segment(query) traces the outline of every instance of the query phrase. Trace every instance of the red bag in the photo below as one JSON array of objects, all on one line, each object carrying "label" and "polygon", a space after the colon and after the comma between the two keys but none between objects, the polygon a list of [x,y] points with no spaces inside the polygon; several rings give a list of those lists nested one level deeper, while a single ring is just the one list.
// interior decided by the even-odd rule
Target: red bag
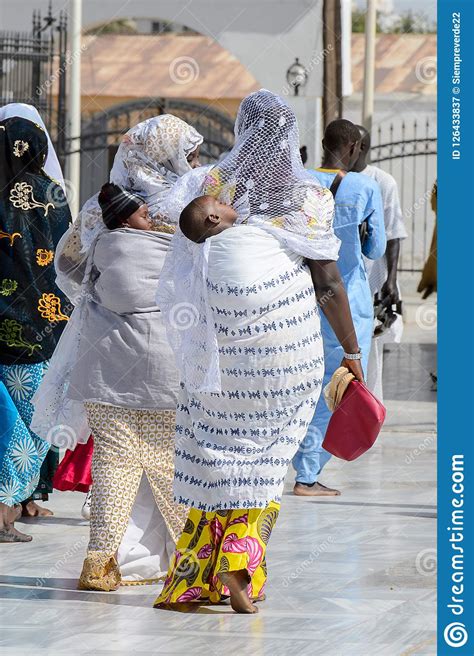
[{"label": "red bag", "polygon": [[78,443],[73,451],[67,450],[55,473],[53,480],[53,487],[58,490],[65,491],[71,491],[88,492],[92,484],[91,469],[93,450],[93,438],[91,434],[86,444]]},{"label": "red bag", "polygon": [[333,412],[330,420],[322,446],[328,452],[346,461],[352,461],[359,457],[369,449],[375,442],[385,420],[386,410],[382,403],[377,399],[363,383],[353,380],[349,384],[339,404]]}]

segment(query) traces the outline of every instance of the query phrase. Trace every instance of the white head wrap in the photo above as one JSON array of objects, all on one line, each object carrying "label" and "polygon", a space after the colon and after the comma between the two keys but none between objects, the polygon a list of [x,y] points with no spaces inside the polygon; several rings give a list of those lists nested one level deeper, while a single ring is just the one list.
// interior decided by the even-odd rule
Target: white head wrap
[{"label": "white head wrap", "polygon": [[[178,222],[180,211],[198,195],[209,194],[234,207],[239,215],[238,222],[256,225],[278,238],[282,246],[306,258],[316,260],[337,260],[340,242],[333,231],[334,200],[329,190],[321,187],[312,175],[305,170],[301,160],[298,128],[295,115],[283,99],[265,89],[248,95],[241,103],[235,125],[236,142],[233,148],[208,174],[198,193],[194,192],[187,197],[174,188],[163,202],[171,219]],[[203,244],[190,243],[178,229],[172,241],[161,276],[157,299],[167,322],[169,339],[177,357],[182,379],[190,391],[220,391],[217,341],[212,317],[207,300],[206,273],[209,239]],[[186,308],[196,316],[183,330],[177,318],[177,308]]]},{"label": "white head wrap", "polygon": [[[192,170],[187,158],[203,141],[203,137],[191,126],[179,118],[169,114],[165,114],[145,120],[133,127],[125,134],[116,154],[110,176],[110,181],[139,196],[148,204],[151,216],[161,225],[164,231],[173,232],[177,223],[159,212],[159,200],[183,174]],[[58,286],[72,299],[76,298],[80,291],[80,285],[73,281],[68,274],[72,260],[78,268],[85,259],[88,251],[97,236],[106,229],[98,202],[98,192],[83,205],[75,222],[61,240],[56,250],[55,262]],[[64,258],[65,266],[61,266]]]},{"label": "white head wrap", "polygon": [[0,120],[4,120],[8,118],[19,117],[32,121],[41,127],[46,134],[48,141],[48,154],[43,169],[50,178],[59,183],[61,187],[65,190],[64,178],[59,161],[49,134],[38,110],[32,105],[21,103],[11,103],[0,108]]},{"label": "white head wrap", "polygon": [[[146,202],[154,219],[159,213],[158,203],[161,197],[170,190],[178,178],[191,169],[186,157],[203,142],[203,137],[191,126],[179,118],[169,114],[164,114],[144,121],[131,128],[124,136],[116,154],[110,175],[110,181],[139,196]],[[83,251],[87,251],[97,234],[105,229],[96,195],[84,204],[78,218],[81,223],[81,243]],[[162,223],[177,224],[167,218]]]}]

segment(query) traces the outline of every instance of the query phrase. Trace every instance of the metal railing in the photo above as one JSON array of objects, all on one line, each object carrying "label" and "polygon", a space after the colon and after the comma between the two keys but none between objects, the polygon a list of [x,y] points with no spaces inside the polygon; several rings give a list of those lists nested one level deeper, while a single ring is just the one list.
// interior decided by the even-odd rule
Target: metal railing
[{"label": "metal railing", "polygon": [[60,161],[64,159],[66,139],[66,114],[65,110],[67,27],[66,13],[62,12],[56,17],[52,15],[52,8],[50,4],[48,14],[44,17],[38,12],[34,12],[31,32],[22,32],[0,31],[0,105],[11,103],[25,103],[33,105],[38,109],[50,133]]},{"label": "metal railing", "polygon": [[410,123],[404,120],[398,123],[391,123],[387,126],[380,126],[373,136],[373,143],[371,151],[371,162],[394,176],[397,181],[402,209],[408,236],[402,243],[399,265],[399,271],[416,272],[421,270],[428,255],[435,219],[430,202],[432,188],[436,178],[437,148],[436,127],[428,117],[422,121],[415,119]]},{"label": "metal railing", "polygon": [[221,154],[232,147],[234,140],[234,125],[232,119],[208,106],[192,102],[161,98],[145,98],[113,106],[93,116],[83,124],[81,135],[81,191],[80,196],[81,204],[94,194],[107,179],[116,153],[123,136],[131,127],[148,118],[165,113],[172,113],[195,127],[204,137],[200,158],[202,163],[209,163],[217,160]]}]

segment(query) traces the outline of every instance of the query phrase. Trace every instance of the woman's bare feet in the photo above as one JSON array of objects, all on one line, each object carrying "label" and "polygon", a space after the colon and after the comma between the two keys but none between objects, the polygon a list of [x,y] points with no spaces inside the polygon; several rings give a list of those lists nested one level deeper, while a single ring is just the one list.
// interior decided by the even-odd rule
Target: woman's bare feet
[{"label": "woman's bare feet", "polygon": [[22,515],[25,517],[43,517],[52,516],[54,513],[50,510],[46,508],[39,506],[34,500],[30,500],[22,503]]},{"label": "woman's bare feet", "polygon": [[258,608],[254,605],[248,596],[247,590],[249,581],[249,576],[247,570],[238,570],[240,571],[226,572],[219,573],[219,577],[224,585],[229,589],[231,606],[235,612],[240,613],[252,614],[258,612]]},{"label": "woman's bare feet", "polygon": [[0,543],[28,542],[29,542],[33,539],[31,535],[24,534],[19,531],[12,524],[7,527],[2,527],[0,530]]},{"label": "woman's bare feet", "polygon": [[4,503],[0,503],[0,543],[27,542],[32,541],[32,536],[27,535],[20,532],[14,528],[14,523],[21,515],[21,508],[16,505],[12,507],[8,506]]}]

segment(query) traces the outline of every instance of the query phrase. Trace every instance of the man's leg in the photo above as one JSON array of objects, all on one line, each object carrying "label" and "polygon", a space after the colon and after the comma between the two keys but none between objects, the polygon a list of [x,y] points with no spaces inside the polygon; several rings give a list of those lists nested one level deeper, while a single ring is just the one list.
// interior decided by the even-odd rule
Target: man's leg
[{"label": "man's leg", "polygon": [[[296,483],[294,489],[294,493],[299,496],[340,496],[340,491],[325,486],[318,481],[319,475],[331,456],[322,445],[331,414],[321,393],[313,419],[310,425],[306,436],[293,460],[293,465],[296,471]],[[331,350],[325,349],[325,372],[323,380],[323,388],[328,384],[334,372],[340,365],[342,358],[342,348],[339,347]]]},{"label": "man's leg", "polygon": [[340,491],[325,486],[317,480],[323,468],[332,456],[323,448],[322,444],[326,430],[330,417],[330,413],[322,396],[317,405],[316,411],[305,438],[293,460],[293,465],[296,470],[296,483],[294,489],[294,493],[299,496],[336,496],[340,495]]}]

